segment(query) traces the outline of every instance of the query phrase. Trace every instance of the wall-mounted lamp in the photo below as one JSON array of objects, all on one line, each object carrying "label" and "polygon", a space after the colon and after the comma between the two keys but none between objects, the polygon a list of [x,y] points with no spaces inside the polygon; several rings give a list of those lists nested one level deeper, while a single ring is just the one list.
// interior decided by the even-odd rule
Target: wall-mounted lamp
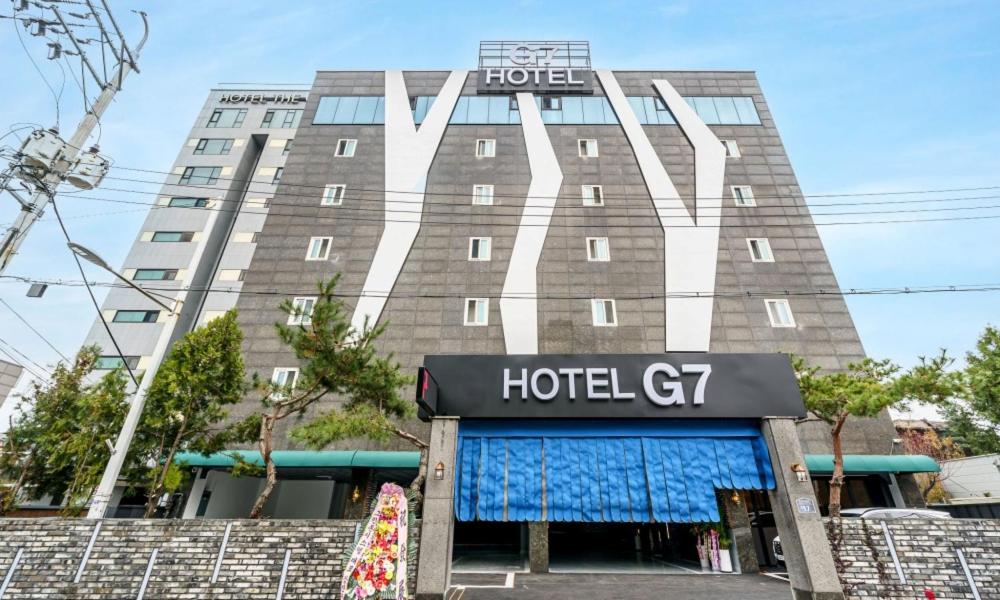
[{"label": "wall-mounted lamp", "polygon": [[790,466],[791,471],[796,474],[797,481],[802,482],[808,482],[810,477],[806,468],[803,464],[799,463],[795,463]]},{"label": "wall-mounted lamp", "polygon": [[731,495],[731,500],[735,505],[739,506],[741,501],[741,499],[740,495],[738,491],[734,490],[732,496]]},{"label": "wall-mounted lamp", "polygon": [[437,480],[444,480],[444,475],[445,467],[443,462],[438,462],[435,467],[434,472],[434,478]]},{"label": "wall-mounted lamp", "polygon": [[356,503],[360,500],[361,496],[360,490],[358,486],[355,486],[354,488],[351,496],[352,502]]}]

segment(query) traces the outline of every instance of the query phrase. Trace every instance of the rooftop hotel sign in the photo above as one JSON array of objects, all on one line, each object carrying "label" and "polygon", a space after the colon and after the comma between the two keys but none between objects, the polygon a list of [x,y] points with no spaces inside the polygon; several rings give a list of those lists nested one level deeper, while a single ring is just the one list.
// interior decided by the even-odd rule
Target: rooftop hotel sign
[{"label": "rooftop hotel sign", "polygon": [[543,94],[593,94],[593,84],[589,46],[589,42],[509,41],[480,42],[478,81],[478,94],[509,94],[519,92],[529,92]]},{"label": "rooftop hotel sign", "polygon": [[766,416],[806,416],[788,356],[779,354],[667,353],[663,354],[565,355],[427,355],[418,382],[417,399],[424,413],[471,418],[759,418]]}]

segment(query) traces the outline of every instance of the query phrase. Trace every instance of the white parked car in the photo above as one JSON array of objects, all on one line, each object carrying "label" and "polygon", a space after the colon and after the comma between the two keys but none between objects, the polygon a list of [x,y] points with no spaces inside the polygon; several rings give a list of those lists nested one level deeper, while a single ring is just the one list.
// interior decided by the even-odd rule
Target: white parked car
[{"label": "white parked car", "polygon": [[[887,520],[912,518],[913,519],[948,519],[952,518],[951,514],[945,511],[916,508],[886,508],[871,507],[867,508],[859,508],[843,509],[840,514],[844,518],[861,518],[869,520]],[[778,564],[784,564],[784,557],[779,535],[772,540],[772,551]]]}]

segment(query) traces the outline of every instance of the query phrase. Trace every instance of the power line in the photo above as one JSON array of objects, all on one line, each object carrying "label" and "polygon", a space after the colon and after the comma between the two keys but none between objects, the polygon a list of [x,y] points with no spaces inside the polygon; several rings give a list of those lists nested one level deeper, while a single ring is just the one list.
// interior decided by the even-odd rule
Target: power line
[{"label": "power line", "polygon": [[[520,215],[455,215],[481,218],[474,221],[448,220],[426,220],[392,219],[337,215],[307,215],[290,212],[269,211],[269,215],[316,221],[347,221],[377,223],[395,222],[424,225],[522,227],[606,229],[626,229],[660,227],[655,223],[643,224],[617,223],[573,224],[569,223],[519,224]],[[894,224],[984,220],[1000,218],[1000,214],[962,217],[946,217],[922,219],[909,219],[814,222],[809,214],[785,215],[764,215],[758,218],[802,219],[806,221],[795,223],[721,223],[717,226],[724,229],[730,228],[791,227]],[[99,198],[99,201],[146,206],[153,210],[179,208],[135,201]],[[207,210],[219,212],[241,212],[255,207],[244,203],[244,208],[184,207],[193,210]],[[864,212],[824,213],[828,215],[888,214],[926,211],[872,211]],[[269,203],[269,207],[315,208],[325,209],[318,204],[312,207],[299,204]],[[632,219],[640,217],[657,218],[653,215],[614,215],[604,217],[608,219]],[[337,206],[329,208],[336,212],[349,211],[373,211],[373,209],[366,209]],[[508,223],[484,222],[482,218],[509,218],[515,221]],[[586,214],[566,216],[554,216],[553,219],[566,218],[588,218]],[[674,229],[700,227],[696,224],[686,225],[667,225]],[[754,219],[753,213],[745,215],[731,215]],[[449,214],[441,212],[430,212],[428,216]],[[101,215],[133,211],[108,211]],[[989,207],[969,207],[968,210],[994,208]],[[600,213],[596,212],[590,218],[601,217]],[[98,199],[84,196],[74,196],[79,198]],[[385,213],[383,208],[374,211]]]},{"label": "power line", "polygon": [[[800,217],[895,214],[990,209],[1000,208],[1000,203],[985,206],[949,207],[836,212],[809,212],[808,214],[790,215],[785,212],[771,213],[762,213],[761,209],[781,209],[787,206],[761,206],[743,216],[758,217]],[[640,216],[631,213],[629,207],[571,205],[573,206],[554,206],[555,210],[577,210],[582,213],[578,215],[561,215],[567,218],[586,218],[603,217],[607,218]],[[97,201],[167,208],[156,203],[72,194],[72,197]],[[495,209],[509,209],[521,212],[522,206],[514,205],[483,205],[448,203],[429,203],[455,208],[464,208],[471,211],[484,206],[491,206]],[[397,209],[393,212],[408,214],[463,216],[444,211],[426,210],[409,210]],[[338,211],[356,211],[384,213],[386,209],[382,207],[371,208],[337,205],[332,209]],[[924,202],[991,200],[1000,199],[1000,195],[916,201]],[[323,205],[309,205],[271,201],[267,206],[286,206],[298,208],[318,208],[322,209]],[[703,208],[695,215],[699,217],[726,215],[720,211],[727,209],[739,210],[741,207],[719,207],[720,213],[707,213],[708,209]],[[470,213],[464,216],[520,217],[520,213],[493,215]],[[133,193],[145,193],[139,190],[124,190],[113,188],[105,188],[117,191],[129,191]],[[640,208],[644,210],[653,210],[652,205],[648,203]],[[881,203],[844,203],[848,205],[865,205]],[[235,209],[218,209],[203,207],[212,210],[218,210],[230,212]],[[803,208],[800,204],[791,208]],[[314,219],[313,215],[305,218]],[[678,212],[683,209],[674,209]],[[377,200],[367,199],[373,202]]]},{"label": "power line", "polygon": [[[52,374],[46,367],[44,367],[19,350],[14,346],[2,338],[0,338],[0,342],[8,347],[25,360],[29,362],[42,371],[45,375],[40,377],[38,374],[30,370],[24,363],[18,363],[21,367],[26,369],[33,375],[42,379],[50,378]],[[8,352],[4,352],[9,356],[14,357]]]},{"label": "power line", "polygon": [[[71,251],[71,253],[77,266],[79,273],[93,305],[103,326],[134,385],[138,387],[139,383],[121,348],[113,334],[108,324],[88,282],[78,255]],[[52,206],[67,244],[71,244],[71,240],[67,230],[61,218],[57,204],[54,198],[50,198]]]},{"label": "power line", "polygon": [[[792,199],[866,197],[906,195],[919,195],[961,192],[999,190],[1000,185],[975,187],[909,190],[900,190],[884,192],[868,192],[813,194],[796,194],[754,195],[754,199]],[[352,191],[367,193],[390,193],[398,195],[411,195],[454,196],[469,198],[471,194],[463,192],[424,192],[409,190],[391,190],[379,188],[351,187]],[[219,191],[217,187],[192,184],[170,183],[140,179],[117,177],[107,175],[108,179],[157,185],[195,188]],[[671,200],[676,198],[691,200],[729,200],[731,196],[713,197],[679,194],[675,197],[655,197],[650,200]],[[112,169],[117,169],[171,176],[177,175],[175,173],[114,165]],[[256,181],[252,179],[222,177],[220,176],[212,179],[223,181],[264,185],[271,185],[266,182]],[[607,199],[638,199],[645,200],[646,196],[635,194],[627,195],[602,195]],[[296,184],[284,184],[288,187],[323,190],[326,185]],[[525,199],[525,194],[494,194],[495,198]],[[530,199],[549,200],[558,200],[560,196],[545,196],[533,195]],[[271,193],[268,191],[251,190],[255,193]],[[394,202],[405,203],[405,200],[394,200]]]},{"label": "power line", "polygon": [[[735,290],[727,292],[713,292],[683,291],[666,293],[659,291],[615,297],[624,300],[651,300],[671,298],[746,298],[783,296],[792,297],[884,296],[954,293],[994,292],[1000,291],[1000,282],[976,284],[943,284],[937,285],[831,289],[787,289]],[[247,295],[289,297],[298,295],[303,296],[317,293],[316,287],[303,290],[275,289],[254,290],[207,286],[159,286],[146,284],[142,289],[172,292],[178,291],[224,293]],[[466,297],[467,293],[414,293],[395,291],[377,291],[364,293],[335,293],[333,297],[354,299],[360,296],[371,297],[415,298],[437,299]],[[2,275],[0,280],[6,279],[24,283],[44,283],[49,285],[73,287],[90,286],[131,289],[127,285],[114,282],[92,282],[57,279],[40,279],[14,275]],[[591,299],[592,295],[556,295],[504,294],[503,298],[531,298],[543,300],[568,300]],[[446,283],[424,287],[448,287]],[[495,284],[484,284],[480,287],[496,288]],[[484,296],[479,297],[500,298],[500,295]]]},{"label": "power line", "polygon": [[64,360],[69,361],[69,358],[63,354],[43,335],[9,304],[0,297],[0,302],[5,306],[22,322]]}]

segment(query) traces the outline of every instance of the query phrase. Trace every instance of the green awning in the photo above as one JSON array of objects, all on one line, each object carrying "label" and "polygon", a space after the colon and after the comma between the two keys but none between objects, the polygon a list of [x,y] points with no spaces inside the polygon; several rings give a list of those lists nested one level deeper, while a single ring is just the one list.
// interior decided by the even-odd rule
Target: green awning
[{"label": "green awning", "polygon": [[[278,468],[360,467],[375,468],[417,468],[419,463],[419,452],[393,451],[336,451],[297,451],[283,450],[272,452],[272,459]],[[234,455],[238,455],[247,462],[261,466],[263,462],[259,451],[228,450],[208,455],[192,452],[182,452],[175,455],[174,463],[185,464],[192,467],[230,468],[236,463]]]},{"label": "green awning", "polygon": [[[923,455],[844,455],[844,474],[882,473],[905,473],[940,472],[940,467],[931,457]],[[833,468],[833,454],[813,454],[805,456],[806,464],[809,471],[814,474],[832,474]]]}]

